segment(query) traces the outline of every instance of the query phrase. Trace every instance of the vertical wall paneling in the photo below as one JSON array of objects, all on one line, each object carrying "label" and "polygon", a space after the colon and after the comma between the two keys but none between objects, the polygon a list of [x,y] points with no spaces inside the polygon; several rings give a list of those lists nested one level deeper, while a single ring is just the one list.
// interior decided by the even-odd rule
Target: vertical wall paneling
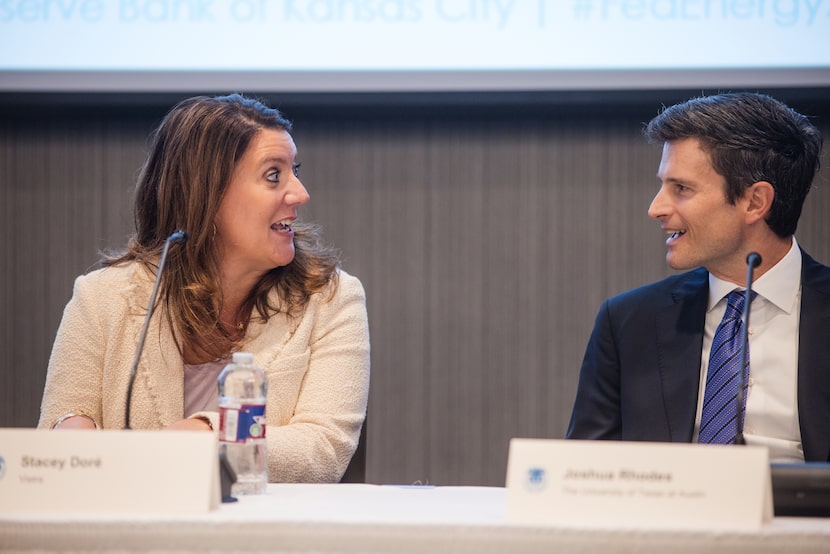
[{"label": "vertical wall paneling", "polygon": [[[502,485],[510,437],[563,437],[566,428],[583,351],[597,310],[604,297],[666,275],[662,232],[645,212],[658,186],[655,176],[660,150],[641,139],[640,126],[654,109],[642,112],[556,113],[435,114],[366,116],[352,111],[340,117],[316,116],[310,109],[294,119],[302,178],[312,197],[302,216],[322,224],[327,240],[342,250],[345,269],[361,278],[367,292],[372,344],[368,476],[371,482]],[[132,186],[146,147],[147,133],[157,120],[150,116],[67,113],[61,119],[0,117],[0,277],[0,350],[0,426],[35,426],[51,343],[75,277],[93,267],[100,249],[121,246],[132,229]],[[801,244],[820,260],[830,263],[828,163],[808,200],[798,235]],[[825,105],[824,134],[830,135]]]}]

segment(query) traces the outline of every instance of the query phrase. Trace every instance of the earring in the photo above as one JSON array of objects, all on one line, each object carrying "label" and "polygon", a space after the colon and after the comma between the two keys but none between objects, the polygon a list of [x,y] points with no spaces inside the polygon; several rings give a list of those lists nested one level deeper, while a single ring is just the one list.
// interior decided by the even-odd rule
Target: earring
[{"label": "earring", "polygon": [[212,238],[214,241],[217,233],[217,228],[215,224],[215,223],[212,224],[213,228]]}]

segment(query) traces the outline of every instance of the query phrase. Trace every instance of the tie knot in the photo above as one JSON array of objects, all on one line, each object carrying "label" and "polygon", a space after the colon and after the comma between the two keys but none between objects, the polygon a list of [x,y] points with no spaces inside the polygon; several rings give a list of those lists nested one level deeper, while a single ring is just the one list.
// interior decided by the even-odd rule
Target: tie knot
[{"label": "tie knot", "polygon": [[[745,299],[745,291],[735,290],[727,294],[727,306],[724,318],[730,317],[733,318],[740,318],[744,309]],[[756,291],[750,289],[750,303],[754,300],[757,295]]]}]

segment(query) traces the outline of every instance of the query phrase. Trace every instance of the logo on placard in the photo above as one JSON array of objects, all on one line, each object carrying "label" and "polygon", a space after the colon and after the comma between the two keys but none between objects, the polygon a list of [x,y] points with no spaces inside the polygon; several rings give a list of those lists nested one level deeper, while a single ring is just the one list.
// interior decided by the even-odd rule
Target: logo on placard
[{"label": "logo on placard", "polygon": [[527,472],[525,484],[527,489],[532,492],[540,492],[545,489],[546,485],[547,485],[546,472],[544,468],[534,467],[530,467]]},{"label": "logo on placard", "polygon": [[0,457],[0,479],[4,478],[5,473],[6,465],[5,459],[1,456]]},{"label": "logo on placard", "polygon": [[249,428],[249,433],[250,437],[255,438],[260,438],[264,434],[264,430],[263,426],[255,422]]}]

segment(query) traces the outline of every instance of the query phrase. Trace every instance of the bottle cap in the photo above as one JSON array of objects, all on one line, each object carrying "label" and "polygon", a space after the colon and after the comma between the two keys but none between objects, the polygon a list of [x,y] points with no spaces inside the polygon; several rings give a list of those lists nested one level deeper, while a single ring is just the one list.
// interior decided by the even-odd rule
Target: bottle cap
[{"label": "bottle cap", "polygon": [[253,364],[253,354],[246,352],[235,352],[232,357],[233,363],[238,364],[245,365],[249,365]]}]

